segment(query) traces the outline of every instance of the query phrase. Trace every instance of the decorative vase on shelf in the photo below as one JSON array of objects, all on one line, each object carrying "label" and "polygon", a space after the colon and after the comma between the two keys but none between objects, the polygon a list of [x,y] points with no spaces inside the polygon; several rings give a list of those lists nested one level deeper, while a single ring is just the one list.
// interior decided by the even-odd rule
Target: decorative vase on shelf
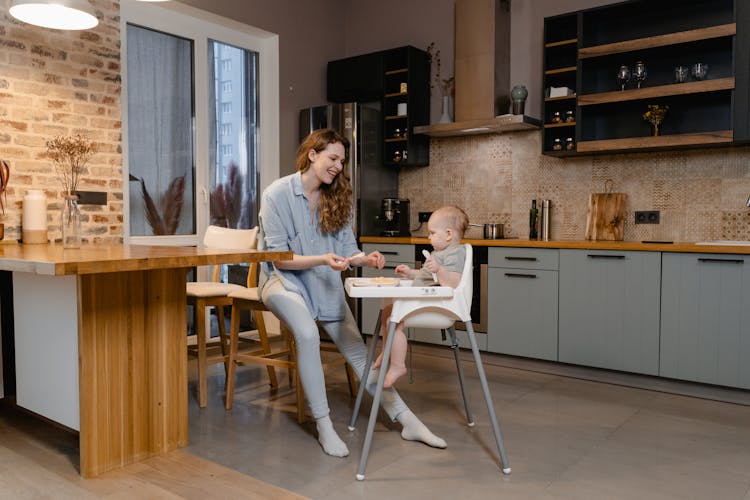
[{"label": "decorative vase on shelf", "polygon": [[528,96],[528,92],[525,86],[521,85],[515,85],[511,91],[512,109],[512,114],[517,115],[523,115],[525,110],[525,102]]},{"label": "decorative vase on shelf", "polygon": [[442,103],[442,114],[438,122],[439,123],[452,123],[453,121],[450,114],[450,96],[444,95]]},{"label": "decorative vase on shelf", "polygon": [[82,239],[81,234],[81,218],[80,209],[78,203],[78,196],[74,195],[65,195],[61,212],[61,225],[63,248],[80,248]]}]

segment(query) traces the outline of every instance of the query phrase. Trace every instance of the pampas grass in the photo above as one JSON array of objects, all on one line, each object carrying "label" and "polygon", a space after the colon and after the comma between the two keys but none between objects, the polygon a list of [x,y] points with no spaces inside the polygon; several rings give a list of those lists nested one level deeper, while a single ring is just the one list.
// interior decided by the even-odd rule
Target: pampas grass
[{"label": "pampas grass", "polygon": [[237,165],[232,163],[229,168],[226,182],[222,184],[218,184],[214,190],[210,193],[210,208],[212,224],[229,228],[237,228],[239,223],[242,207],[242,191],[243,177]]},{"label": "pampas grass", "polygon": [[139,182],[141,186],[141,192],[144,200],[146,220],[151,227],[154,235],[175,235],[179,223],[184,200],[185,175],[173,179],[168,188],[162,196],[157,206],[147,189],[144,180],[131,174],[129,180]]}]

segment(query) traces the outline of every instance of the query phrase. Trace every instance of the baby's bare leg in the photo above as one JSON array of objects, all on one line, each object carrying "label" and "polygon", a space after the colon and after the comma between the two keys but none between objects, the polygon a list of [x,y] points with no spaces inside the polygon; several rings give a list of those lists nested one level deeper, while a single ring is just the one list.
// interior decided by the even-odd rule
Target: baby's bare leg
[{"label": "baby's bare leg", "polygon": [[394,332],[394,336],[392,344],[391,353],[388,369],[384,381],[384,387],[388,388],[393,386],[397,380],[407,372],[405,364],[407,349],[407,340],[403,330],[403,322],[399,322]]}]

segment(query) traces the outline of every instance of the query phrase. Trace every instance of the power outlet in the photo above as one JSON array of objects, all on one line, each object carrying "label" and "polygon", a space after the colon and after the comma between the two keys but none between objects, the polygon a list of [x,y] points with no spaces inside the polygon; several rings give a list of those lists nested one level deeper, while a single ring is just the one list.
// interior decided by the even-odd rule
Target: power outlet
[{"label": "power outlet", "polygon": [[653,211],[635,211],[635,224],[660,224],[660,211],[655,210]]},{"label": "power outlet", "polygon": [[418,212],[418,222],[421,223],[428,222],[429,219],[432,214],[432,212]]}]

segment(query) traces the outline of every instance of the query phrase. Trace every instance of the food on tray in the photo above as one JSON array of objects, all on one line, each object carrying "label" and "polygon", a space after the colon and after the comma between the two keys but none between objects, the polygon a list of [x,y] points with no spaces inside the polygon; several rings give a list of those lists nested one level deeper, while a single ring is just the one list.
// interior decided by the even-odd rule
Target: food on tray
[{"label": "food on tray", "polygon": [[352,282],[353,286],[368,287],[379,287],[398,286],[400,280],[398,278],[384,277],[376,277],[372,278],[354,278]]},{"label": "food on tray", "polygon": [[371,282],[374,284],[380,285],[385,284],[393,284],[398,283],[399,279],[398,278],[384,277],[373,277],[375,278],[371,278]]}]

